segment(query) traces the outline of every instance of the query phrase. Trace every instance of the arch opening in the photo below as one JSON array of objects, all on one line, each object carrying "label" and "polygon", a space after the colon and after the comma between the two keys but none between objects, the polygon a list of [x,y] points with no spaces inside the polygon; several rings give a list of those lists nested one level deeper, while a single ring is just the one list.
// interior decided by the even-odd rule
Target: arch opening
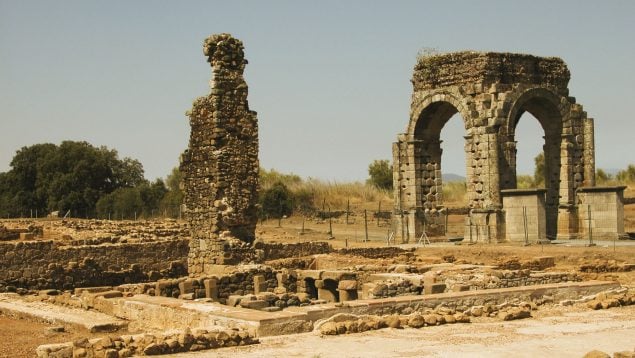
[{"label": "arch opening", "polygon": [[318,297],[318,291],[315,283],[315,279],[310,277],[306,277],[305,280],[306,293],[309,299],[317,299]]},{"label": "arch opening", "polygon": [[[558,231],[558,208],[560,200],[561,150],[563,127],[563,120],[558,107],[551,98],[543,96],[528,95],[524,98],[520,98],[510,113],[503,140],[503,163],[501,163],[501,189],[517,189],[524,187],[542,188],[546,189],[545,199],[546,231],[547,238],[555,239]],[[539,123],[543,133],[542,150],[537,152],[544,154],[544,167],[543,176],[544,180],[532,183],[523,182],[519,173],[518,148],[524,145],[519,143],[519,139],[526,141],[532,140],[526,134],[536,137],[539,130],[527,133],[525,123],[535,120]],[[527,168],[526,163],[521,163],[521,168]],[[522,119],[524,125],[518,126]],[[524,144],[527,148],[532,146]]]},{"label": "arch opening", "polygon": [[[424,230],[431,235],[447,235],[446,214],[446,204],[453,206],[466,206],[465,181],[460,182],[466,175],[467,160],[466,155],[466,122],[455,105],[446,101],[438,101],[430,104],[421,111],[413,128],[413,139],[411,143],[414,161],[413,179],[415,183],[415,191],[405,193],[406,197],[411,197],[411,206],[415,213],[406,223],[404,237],[414,236],[419,237]],[[446,171],[445,165],[458,173],[459,185],[453,185],[452,192],[445,190],[449,197],[444,197],[444,181],[443,176]],[[442,134],[446,141],[442,140]],[[405,189],[400,186],[399,190]]]}]

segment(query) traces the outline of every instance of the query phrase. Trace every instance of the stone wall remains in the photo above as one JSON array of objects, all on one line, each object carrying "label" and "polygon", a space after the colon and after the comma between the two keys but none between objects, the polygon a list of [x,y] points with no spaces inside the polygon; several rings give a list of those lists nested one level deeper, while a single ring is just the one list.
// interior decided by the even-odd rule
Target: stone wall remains
[{"label": "stone wall remains", "polygon": [[[445,278],[439,278],[438,280],[446,285],[444,292],[455,292],[505,288],[569,282],[576,282],[581,281],[580,277],[574,273],[556,272],[543,272],[531,273],[527,270],[519,271],[503,271],[488,275],[486,274],[473,274],[469,275],[459,274],[454,274]],[[399,278],[401,279],[388,280],[381,282],[375,282],[364,285],[364,292],[362,292],[362,297],[367,298],[382,298],[423,294],[424,284],[419,280],[411,280],[407,278]]]},{"label": "stone wall remains", "polygon": [[0,244],[0,286],[11,286],[38,289],[48,288],[71,289],[76,287],[107,286],[158,279],[162,277],[176,277],[188,274],[185,265],[188,252],[188,239],[177,239],[144,243],[112,244],[89,246],[66,246],[58,242],[49,241],[6,242]]},{"label": "stone wall remains", "polygon": [[401,248],[397,247],[371,247],[367,248],[351,248],[339,249],[336,253],[343,255],[359,256],[367,258],[377,259],[381,259],[396,258],[401,255],[412,255],[414,250],[405,250]]},{"label": "stone wall remains", "polygon": [[263,250],[265,260],[274,260],[287,258],[300,257],[321,254],[326,254],[333,251],[331,245],[325,242],[305,242],[301,243],[292,243],[288,244],[278,243],[265,243],[261,245],[256,244],[254,248]]}]

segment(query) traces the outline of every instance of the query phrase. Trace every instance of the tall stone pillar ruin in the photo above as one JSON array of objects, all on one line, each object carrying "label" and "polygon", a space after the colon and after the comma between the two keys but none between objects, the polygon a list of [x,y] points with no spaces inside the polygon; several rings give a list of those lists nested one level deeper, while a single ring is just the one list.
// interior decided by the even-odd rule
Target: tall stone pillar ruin
[{"label": "tall stone pillar ruin", "polygon": [[207,96],[197,98],[188,114],[191,127],[189,146],[181,159],[181,168],[185,197],[186,215],[190,225],[191,236],[188,266],[190,275],[213,273],[220,265],[239,264],[242,258],[235,253],[251,249],[250,245],[254,241],[257,218],[258,176],[259,167],[258,152],[258,128],[256,112],[250,110],[247,101],[248,87],[242,75],[247,61],[244,57],[243,43],[229,34],[223,33],[210,36],[204,42],[203,51],[212,67],[211,92]]}]

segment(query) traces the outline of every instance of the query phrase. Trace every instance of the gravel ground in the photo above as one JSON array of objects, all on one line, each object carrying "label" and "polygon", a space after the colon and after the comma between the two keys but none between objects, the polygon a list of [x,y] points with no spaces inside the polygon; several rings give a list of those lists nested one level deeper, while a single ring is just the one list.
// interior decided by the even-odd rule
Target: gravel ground
[{"label": "gravel ground", "polygon": [[339,357],[478,357],[581,357],[589,351],[596,349],[610,353],[635,349],[635,305],[607,310],[593,311],[587,309],[554,307],[534,312],[535,318],[508,322],[484,319],[470,324],[447,325],[417,329],[385,329],[357,334],[323,337],[313,333],[267,338],[262,339],[260,345],[215,350],[197,353],[186,353],[171,356],[184,358],[199,357]]}]

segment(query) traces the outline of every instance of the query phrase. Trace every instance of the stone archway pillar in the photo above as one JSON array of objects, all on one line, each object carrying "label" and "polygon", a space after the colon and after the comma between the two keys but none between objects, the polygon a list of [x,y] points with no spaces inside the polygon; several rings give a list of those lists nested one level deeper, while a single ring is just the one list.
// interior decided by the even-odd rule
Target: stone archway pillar
[{"label": "stone archway pillar", "polygon": [[560,167],[559,180],[560,180],[557,225],[557,239],[561,239],[565,240],[578,238],[578,222],[577,209],[575,203],[575,193],[574,170],[573,155],[574,145],[571,140],[571,135],[563,133],[560,148]]},{"label": "stone archway pillar", "polygon": [[584,136],[583,149],[584,173],[584,187],[592,187],[596,185],[595,178],[595,158],[594,129],[594,118],[585,118],[583,121],[583,132]]},{"label": "stone archway pillar", "polygon": [[504,219],[502,209],[499,167],[499,151],[498,126],[482,126],[474,128],[473,135],[471,139],[472,145],[472,168],[468,172],[468,177],[474,185],[468,185],[468,197],[477,199],[469,201],[472,206],[470,217],[466,220],[465,237],[470,237],[474,240],[489,243],[503,241],[505,237]]},{"label": "stone archway pillar", "polygon": [[393,231],[395,238],[404,243],[418,239],[425,229],[429,234],[443,234],[445,220],[439,212],[442,208],[442,182],[440,166],[441,154],[440,142],[437,138],[427,139],[414,139],[404,134],[399,136],[397,142],[393,143],[393,161],[394,165],[393,176],[395,203],[393,214],[394,220]]}]

